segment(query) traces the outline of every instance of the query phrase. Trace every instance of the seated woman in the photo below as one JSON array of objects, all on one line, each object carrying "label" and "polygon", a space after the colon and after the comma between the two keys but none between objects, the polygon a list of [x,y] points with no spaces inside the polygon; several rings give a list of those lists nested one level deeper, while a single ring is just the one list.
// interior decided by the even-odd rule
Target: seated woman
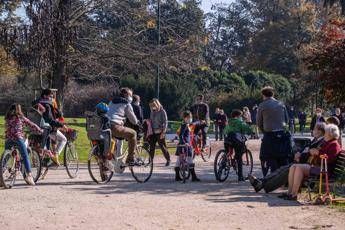
[{"label": "seated woman", "polygon": [[[291,165],[287,165],[280,168],[274,172],[269,174],[263,178],[259,179],[253,176],[254,175],[249,175],[249,179],[252,185],[256,192],[258,192],[263,189],[268,193],[273,191],[288,183],[288,179],[289,169]],[[296,153],[294,158],[295,162],[303,164],[307,163],[310,155],[310,149],[320,148],[324,142],[324,138],[326,123],[317,123],[314,128],[313,133],[313,139],[310,144],[304,147],[303,151]]]},{"label": "seated woman", "polygon": [[[330,124],[326,126],[324,140],[325,141],[321,148],[316,148],[310,149],[310,155],[316,157],[318,160],[320,155],[326,154],[328,158],[327,160],[328,172],[329,175],[332,175],[335,165],[337,155],[341,150],[341,148],[337,140],[338,140],[340,134],[339,129],[336,125]],[[298,192],[303,181],[307,178],[311,176],[316,176],[320,174],[320,161],[313,165],[307,164],[295,164],[290,167],[288,183],[289,183],[288,193],[282,195],[279,197],[288,200],[297,200]]]}]

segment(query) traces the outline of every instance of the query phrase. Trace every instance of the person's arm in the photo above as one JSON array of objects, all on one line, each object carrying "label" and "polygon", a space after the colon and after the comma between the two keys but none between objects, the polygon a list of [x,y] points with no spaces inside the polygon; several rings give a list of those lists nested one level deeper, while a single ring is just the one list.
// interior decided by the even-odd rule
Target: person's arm
[{"label": "person's arm", "polygon": [[257,112],[256,123],[258,127],[262,132],[264,131],[263,124],[263,118],[262,109],[259,105],[258,111]]},{"label": "person's arm", "polygon": [[43,134],[43,130],[35,124],[32,122],[27,118],[23,116],[24,117],[21,117],[22,120],[24,125],[28,127],[32,132],[39,134]]},{"label": "person's arm", "polygon": [[166,111],[163,108],[161,111],[160,117],[161,115],[161,122],[162,122],[161,124],[162,134],[165,134],[167,130],[168,126],[168,119]]},{"label": "person's arm", "polygon": [[64,125],[61,123],[53,119],[51,113],[52,115],[51,107],[49,105],[45,105],[44,107],[46,111],[45,112],[44,114],[43,112],[43,117],[46,123],[47,123],[53,127],[62,128]]},{"label": "person's arm", "polygon": [[289,120],[294,118],[292,117],[290,117],[286,108],[286,106],[283,106],[284,114],[284,116],[285,124],[289,124]]},{"label": "person's arm", "polygon": [[241,122],[241,129],[243,134],[245,134],[249,135],[253,133],[253,131],[251,127],[247,124],[245,122]]},{"label": "person's arm", "polygon": [[135,114],[134,113],[133,108],[131,104],[128,104],[125,108],[125,115],[128,119],[133,125],[137,125],[138,124],[138,120]]}]

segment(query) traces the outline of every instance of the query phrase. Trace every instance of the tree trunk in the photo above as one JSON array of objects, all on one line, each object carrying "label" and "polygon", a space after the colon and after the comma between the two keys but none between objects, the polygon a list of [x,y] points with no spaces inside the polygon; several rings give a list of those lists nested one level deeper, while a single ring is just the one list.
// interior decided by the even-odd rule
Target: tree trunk
[{"label": "tree trunk", "polygon": [[67,84],[67,75],[66,70],[67,62],[67,58],[68,36],[69,32],[66,26],[68,23],[69,17],[68,19],[69,13],[69,0],[60,0],[58,5],[57,12],[57,16],[54,27],[54,54],[53,63],[52,84],[52,88],[57,89],[57,101],[59,105],[60,110],[63,111],[64,97],[64,90]]}]

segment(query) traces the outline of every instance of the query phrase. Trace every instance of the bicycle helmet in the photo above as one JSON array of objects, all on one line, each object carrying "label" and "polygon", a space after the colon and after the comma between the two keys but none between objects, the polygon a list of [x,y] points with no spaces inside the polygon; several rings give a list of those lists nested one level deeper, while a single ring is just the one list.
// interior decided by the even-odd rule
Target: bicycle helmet
[{"label": "bicycle helmet", "polygon": [[98,103],[96,106],[96,110],[97,114],[104,114],[108,112],[109,110],[109,108],[107,104],[105,103]]}]

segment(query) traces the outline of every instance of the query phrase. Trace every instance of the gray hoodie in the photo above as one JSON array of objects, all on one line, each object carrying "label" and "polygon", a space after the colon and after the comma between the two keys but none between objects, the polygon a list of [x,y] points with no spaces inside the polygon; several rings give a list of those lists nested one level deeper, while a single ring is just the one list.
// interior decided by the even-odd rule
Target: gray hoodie
[{"label": "gray hoodie", "polygon": [[125,122],[127,118],[128,118],[131,123],[135,125],[138,124],[138,121],[135,114],[134,114],[132,105],[124,98],[120,97],[116,97],[110,102],[109,106],[109,110],[107,114],[108,117],[112,123],[119,125],[124,125]]},{"label": "gray hoodie", "polygon": [[152,128],[154,132],[154,133],[158,134],[159,133],[165,132],[167,128],[168,124],[168,120],[166,111],[162,108],[158,111],[151,111],[150,117],[152,124]]}]

